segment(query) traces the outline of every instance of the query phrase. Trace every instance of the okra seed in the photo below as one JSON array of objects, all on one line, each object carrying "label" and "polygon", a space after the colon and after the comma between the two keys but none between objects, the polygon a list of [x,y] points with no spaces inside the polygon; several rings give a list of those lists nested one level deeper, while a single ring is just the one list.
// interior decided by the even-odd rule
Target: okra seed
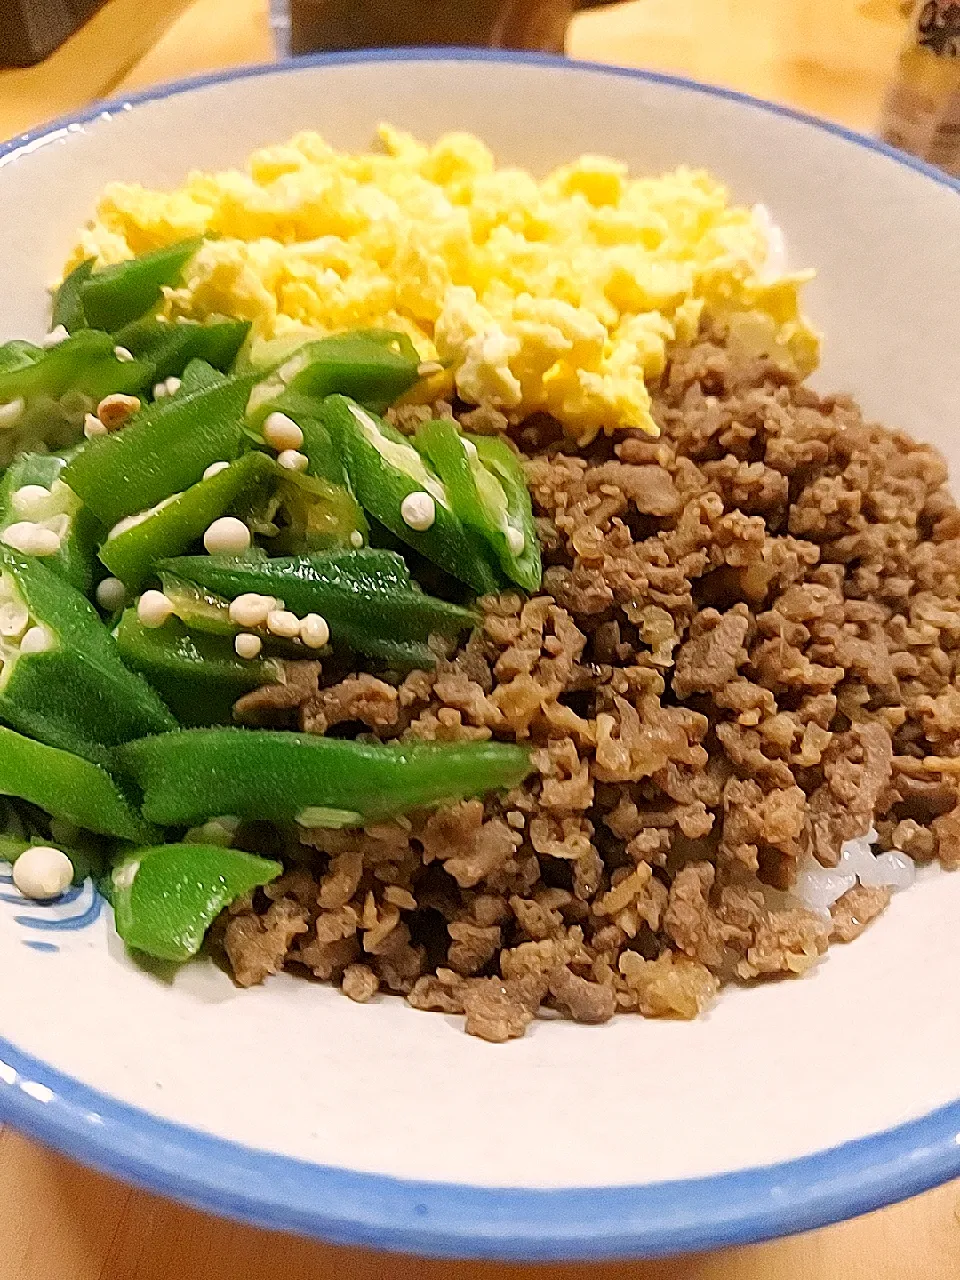
[{"label": "okra seed", "polygon": [[238,554],[249,549],[252,541],[250,530],[242,521],[235,517],[225,516],[214,521],[205,532],[203,540],[205,548],[209,554]]},{"label": "okra seed", "polygon": [[306,471],[309,464],[309,460],[306,455],[294,449],[284,449],[278,455],[277,462],[281,467],[292,471],[301,472]]},{"label": "okra seed", "polygon": [[173,395],[180,390],[181,385],[181,380],[175,376],[171,376],[153,385],[153,392],[154,400]]},{"label": "okra seed", "polygon": [[208,479],[229,468],[230,463],[226,461],[218,461],[209,465],[203,472],[203,479]]},{"label": "okra seed", "polygon": [[262,642],[259,636],[248,633],[242,633],[236,636],[234,644],[235,650],[238,656],[244,659],[251,660],[258,656],[262,647]]},{"label": "okra seed", "polygon": [[30,617],[27,608],[20,602],[16,600],[9,600],[0,605],[0,636],[10,639],[18,639],[23,636],[29,625]]},{"label": "okra seed", "polygon": [[363,535],[358,529],[351,532],[349,540],[352,547],[358,549],[362,547],[364,543]]},{"label": "okra seed", "polygon": [[19,856],[14,864],[12,875],[14,884],[25,897],[39,901],[55,899],[63,894],[73,881],[74,865],[62,850],[49,846],[38,845],[28,848]]},{"label": "okra seed", "polygon": [[443,372],[444,367],[439,361],[423,361],[418,366],[417,372],[419,377],[426,377]]},{"label": "okra seed", "polygon": [[0,536],[5,544],[26,555],[46,556],[55,554],[60,550],[61,540],[56,532],[41,525],[30,521],[21,521],[10,525]]},{"label": "okra seed", "polygon": [[239,824],[239,820],[225,817],[211,819],[200,826],[188,829],[183,838],[184,843],[206,844],[227,848],[231,847]]},{"label": "okra seed", "polygon": [[20,653],[25,654],[31,654],[49,651],[55,647],[56,641],[52,632],[44,624],[37,624],[29,628],[24,634],[20,642]]},{"label": "okra seed", "polygon": [[306,614],[300,623],[299,632],[301,641],[308,647],[314,649],[323,648],[330,640],[330,631],[327,622],[321,615],[314,613]]},{"label": "okra seed", "polygon": [[173,605],[169,598],[162,592],[157,590],[148,590],[141,596],[137,606],[137,616],[142,625],[150,629],[157,629],[163,626],[172,615],[174,611]]},{"label": "okra seed", "polygon": [[108,434],[107,428],[101,420],[95,415],[91,413],[86,413],[84,419],[83,435],[88,439],[91,439]]},{"label": "okra seed", "polygon": [[25,517],[35,516],[42,513],[42,509],[50,500],[50,491],[40,484],[26,484],[17,489],[11,496],[11,505],[16,514]]},{"label": "okra seed", "polygon": [[105,612],[113,613],[121,609],[126,605],[127,593],[124,583],[116,577],[106,577],[98,585],[96,591],[96,599],[98,603]]},{"label": "okra seed", "polygon": [[18,422],[24,411],[25,403],[22,398],[18,398],[0,405],[0,429],[14,427]]},{"label": "okra seed", "polygon": [[119,536],[140,524],[145,522],[149,517],[149,511],[137,513],[121,518],[108,532],[107,537],[107,541]]},{"label": "okra seed", "polygon": [[256,593],[245,593],[233,600],[229,607],[229,616],[231,621],[242,627],[253,627],[263,625],[266,621],[268,614],[275,608],[277,603],[273,597],[261,595]]},{"label": "okra seed", "polygon": [[69,338],[69,333],[63,324],[58,324],[43,337],[40,341],[40,346],[46,349],[52,348]]},{"label": "okra seed", "polygon": [[425,531],[433,525],[436,517],[435,501],[430,494],[424,491],[414,491],[406,496],[401,503],[401,517],[406,525],[415,531]]},{"label": "okra seed", "polygon": [[296,422],[284,413],[275,411],[269,414],[264,422],[263,433],[265,441],[278,451],[298,450],[303,443],[303,432]]},{"label": "okra seed", "polygon": [[96,416],[108,431],[117,429],[126,423],[128,419],[137,413],[142,406],[139,397],[116,393],[107,396],[99,402]]},{"label": "okra seed", "polygon": [[115,358],[120,362],[133,362],[135,359],[133,353],[123,346],[115,346],[114,351]]},{"label": "okra seed", "polygon": [[470,458],[477,458],[478,452],[476,445],[471,441],[461,436],[461,442],[464,450]]},{"label": "okra seed", "polygon": [[509,527],[506,533],[506,539],[509,550],[514,556],[518,556],[523,552],[525,545],[525,538],[522,531],[514,527]]},{"label": "okra seed", "polygon": [[273,634],[285,638],[296,638],[300,632],[300,620],[294,613],[283,610],[271,610],[266,619],[267,628]]}]

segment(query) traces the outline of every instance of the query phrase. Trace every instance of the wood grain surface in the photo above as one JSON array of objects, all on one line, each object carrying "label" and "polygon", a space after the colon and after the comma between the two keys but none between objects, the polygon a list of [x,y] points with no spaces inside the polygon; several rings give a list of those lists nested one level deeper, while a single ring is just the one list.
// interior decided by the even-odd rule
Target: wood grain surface
[{"label": "wood grain surface", "polygon": [[[435,1262],[362,1253],[281,1237],[212,1219],[84,1170],[7,1130],[0,1132],[0,1280],[332,1280],[638,1280],[960,1280],[960,1182],[865,1218],[791,1239],[720,1253],[659,1262],[540,1268]],[[781,101],[870,130],[903,32],[899,0],[633,0],[579,15],[571,33],[570,52],[576,56],[683,73]],[[10,136],[107,94],[144,87],[183,75],[270,58],[267,0],[109,0],[93,22],[38,68],[0,73],[0,137]]]}]

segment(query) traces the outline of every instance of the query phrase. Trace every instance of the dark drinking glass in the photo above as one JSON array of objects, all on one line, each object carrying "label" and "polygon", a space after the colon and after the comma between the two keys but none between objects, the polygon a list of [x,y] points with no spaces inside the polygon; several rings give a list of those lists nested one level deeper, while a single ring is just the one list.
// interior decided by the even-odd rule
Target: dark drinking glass
[{"label": "dark drinking glass", "polygon": [[528,50],[563,53],[566,30],[575,6],[575,0],[289,0],[291,53],[298,54],[324,50],[353,50],[374,47],[449,45]]}]

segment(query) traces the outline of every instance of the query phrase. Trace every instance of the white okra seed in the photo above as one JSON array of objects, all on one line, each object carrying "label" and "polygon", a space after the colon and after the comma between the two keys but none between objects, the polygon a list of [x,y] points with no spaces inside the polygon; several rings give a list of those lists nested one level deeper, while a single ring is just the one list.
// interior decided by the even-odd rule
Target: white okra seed
[{"label": "white okra seed", "polygon": [[525,537],[522,531],[512,526],[506,531],[506,539],[509,550],[514,556],[518,556],[523,552],[525,545]]},{"label": "white okra seed", "polygon": [[42,624],[37,624],[27,629],[20,642],[20,654],[29,654],[45,652],[56,647],[56,638],[48,627]]},{"label": "white okra seed", "polygon": [[137,605],[137,616],[142,625],[150,629],[156,629],[162,627],[172,615],[174,611],[173,605],[169,598],[162,592],[157,590],[147,590],[140,598]]},{"label": "white okra seed", "polygon": [[285,469],[298,472],[305,472],[309,464],[309,460],[306,455],[294,449],[285,449],[278,454],[277,461],[280,466]]},{"label": "white okra seed", "polygon": [[261,653],[262,643],[260,636],[248,633],[241,633],[235,637],[234,645],[237,655],[243,659],[252,660]]},{"label": "white okra seed", "polygon": [[24,555],[47,556],[56,554],[60,550],[61,540],[59,535],[53,530],[36,523],[28,521],[20,521],[9,525],[0,536],[4,543]]},{"label": "white okra seed", "polygon": [[266,619],[267,628],[272,634],[285,638],[296,638],[300,632],[300,619],[292,612],[284,610],[271,610]]},{"label": "white okra seed", "polygon": [[401,518],[408,527],[415,531],[426,531],[434,524],[436,516],[436,507],[433,497],[427,492],[422,490],[412,492],[403,499],[400,510]]},{"label": "white okra seed", "polygon": [[0,636],[9,639],[19,640],[29,627],[30,617],[27,607],[17,600],[8,600],[0,604]]},{"label": "white okra seed", "polygon": [[323,648],[330,640],[330,631],[327,622],[321,615],[314,613],[308,613],[301,621],[299,631],[301,641],[308,647],[314,649]]},{"label": "white okra seed", "polygon": [[250,548],[252,540],[250,529],[240,520],[232,516],[224,516],[214,521],[205,532],[203,539],[205,548],[209,554],[238,554]]},{"label": "white okra seed", "polygon": [[72,883],[74,872],[73,864],[64,852],[51,846],[36,845],[27,849],[19,856],[14,864],[12,876],[15,885],[25,897],[40,901],[50,900],[61,896]]},{"label": "white okra seed", "polygon": [[85,414],[84,421],[83,434],[88,440],[108,434],[108,429],[100,419],[94,414],[89,412]]},{"label": "white okra seed", "polygon": [[16,514],[28,518],[42,514],[50,499],[50,491],[42,485],[36,484],[26,484],[15,490],[11,497],[11,505]]},{"label": "white okra seed", "polygon": [[246,593],[235,598],[229,606],[229,614],[230,620],[239,626],[247,628],[260,626],[265,623],[268,615],[278,604],[273,597],[252,593]]},{"label": "white okra seed", "polygon": [[275,411],[269,414],[263,423],[263,436],[265,441],[278,451],[298,450],[303,443],[303,432],[296,422],[284,413]]}]

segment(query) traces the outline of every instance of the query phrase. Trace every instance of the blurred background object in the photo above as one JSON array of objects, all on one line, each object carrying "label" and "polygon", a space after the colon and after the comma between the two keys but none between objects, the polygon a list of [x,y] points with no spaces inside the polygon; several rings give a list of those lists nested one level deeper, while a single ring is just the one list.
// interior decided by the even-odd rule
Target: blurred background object
[{"label": "blurred background object", "polygon": [[47,56],[78,28],[103,4],[106,0],[1,0],[0,5],[0,67],[26,67],[34,64]]},{"label": "blurred background object", "polygon": [[566,30],[574,9],[574,0],[390,0],[288,0],[290,52],[296,55],[315,51],[423,45],[478,46],[534,50],[557,53],[563,52]]},{"label": "blurred background object", "polygon": [[[906,27],[901,0],[627,0],[578,8],[567,30],[566,51],[571,56],[691,76],[792,105],[869,132],[874,129]],[[153,85],[167,79],[265,60],[278,56],[270,23],[270,0],[107,0],[89,21],[39,66],[0,72],[0,136],[8,136],[99,98]],[[281,38],[287,28],[283,9],[274,13]],[[11,3],[36,4],[44,0],[0,0],[0,11]]]},{"label": "blurred background object", "polygon": [[960,176],[960,4],[952,0],[918,0],[912,9],[908,33],[883,105],[879,129],[882,138],[893,145],[909,151],[956,176]]},{"label": "blurred background object", "polygon": [[563,53],[567,28],[575,9],[598,8],[615,0],[394,0],[388,5],[379,0],[270,0],[271,23],[279,56],[303,54],[323,50],[346,50],[374,47],[443,45],[491,47]]}]

